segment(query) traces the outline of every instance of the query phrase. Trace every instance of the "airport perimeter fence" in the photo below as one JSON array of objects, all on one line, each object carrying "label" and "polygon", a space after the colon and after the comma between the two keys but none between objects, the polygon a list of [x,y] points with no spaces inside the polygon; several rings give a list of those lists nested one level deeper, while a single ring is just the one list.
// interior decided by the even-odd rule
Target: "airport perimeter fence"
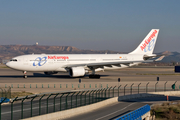
[{"label": "airport perimeter fence", "polygon": [[0,98],[11,98],[11,87],[1,88],[0,86]]},{"label": "airport perimeter fence", "polygon": [[142,87],[140,82],[137,87],[133,86],[134,84],[133,82],[128,88],[128,84],[124,85],[114,86],[109,86],[111,87],[106,86],[105,88],[93,89],[76,90],[60,92],[48,93],[41,94],[35,95],[31,95],[23,97],[17,97],[12,99],[9,103],[10,104],[2,105],[2,103],[8,98],[4,98],[2,102],[1,100],[0,107],[0,120],[16,120],[31,117],[50,113],[54,112],[61,111],[87,105],[102,101],[116,96],[123,96],[133,94],[138,94],[142,93],[153,92],[178,90],[180,89],[166,88],[165,83],[163,87],[158,86],[157,88],[158,81],[154,86],[153,88],[148,86],[149,83],[145,84],[147,85]]},{"label": "airport perimeter fence", "polygon": [[[120,82],[114,82],[112,83],[96,83],[92,84],[88,83],[82,83],[66,84],[56,84],[58,83],[54,84],[8,84],[2,85],[1,83],[0,88],[3,89],[2,91],[5,91],[3,90],[5,89],[9,89],[10,86],[12,90],[13,89],[17,89],[21,88],[22,90],[22,88],[26,89],[26,88],[30,89],[34,89],[38,88],[47,89],[51,88],[60,90],[62,89],[63,90],[72,90],[87,89],[91,89],[108,88],[110,86],[115,86],[120,84],[122,85],[126,85],[126,84],[124,81],[123,84]],[[172,82],[171,80],[170,82],[166,81],[159,81],[161,82],[157,81],[158,82],[152,81],[154,82],[141,82],[127,83],[128,86],[126,87],[130,86],[129,87],[131,86],[136,87],[143,87],[143,86],[147,88],[160,88],[161,86],[161,89],[172,89],[170,88],[176,89],[180,89],[180,85],[178,86],[176,82],[178,81]],[[162,85],[158,86],[160,85],[158,84],[163,84],[163,87]]]},{"label": "airport perimeter fence", "polygon": [[11,88],[33,88],[31,89],[38,88],[46,88],[44,89],[49,88],[57,88],[59,89],[64,88],[62,89],[66,88],[75,89],[92,88],[103,88],[103,84],[99,83],[100,84],[82,84],[84,83],[80,84],[82,83],[78,84],[77,83],[73,84],[10,84],[0,85],[2,88],[8,88],[9,85]]}]

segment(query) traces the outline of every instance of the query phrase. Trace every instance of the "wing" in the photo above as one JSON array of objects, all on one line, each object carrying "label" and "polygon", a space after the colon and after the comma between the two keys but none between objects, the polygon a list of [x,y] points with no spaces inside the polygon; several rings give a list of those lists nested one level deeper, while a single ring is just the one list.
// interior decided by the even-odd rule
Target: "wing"
[{"label": "wing", "polygon": [[116,66],[120,66],[120,64],[123,64],[128,65],[133,63],[137,63],[144,62],[144,60],[139,60],[141,61],[118,61],[114,62],[116,61],[112,62],[101,62],[91,63],[77,64],[69,64],[62,67],[67,68],[76,67],[83,66],[91,68],[102,68],[104,66],[108,66],[108,67],[113,65]]}]

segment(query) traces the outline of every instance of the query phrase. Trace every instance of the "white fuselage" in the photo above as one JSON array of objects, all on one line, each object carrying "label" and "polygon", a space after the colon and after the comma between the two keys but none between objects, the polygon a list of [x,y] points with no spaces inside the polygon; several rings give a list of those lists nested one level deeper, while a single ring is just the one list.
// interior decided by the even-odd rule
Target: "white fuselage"
[{"label": "white fuselage", "polygon": [[[24,55],[16,57],[15,57],[10,61],[6,64],[10,68],[22,71],[26,71],[43,72],[50,71],[65,72],[67,71],[66,66],[70,65],[74,65],[94,63],[118,62],[118,61],[141,61],[143,60],[143,56],[142,54],[138,55],[132,54],[33,54],[31,55]],[[104,66],[101,68],[96,69],[95,71],[105,70],[108,69],[117,69],[131,66],[139,63],[137,63],[137,62],[136,63],[124,64],[120,64],[119,66],[115,65],[108,66]],[[88,71],[88,68],[84,68],[87,69]]]}]

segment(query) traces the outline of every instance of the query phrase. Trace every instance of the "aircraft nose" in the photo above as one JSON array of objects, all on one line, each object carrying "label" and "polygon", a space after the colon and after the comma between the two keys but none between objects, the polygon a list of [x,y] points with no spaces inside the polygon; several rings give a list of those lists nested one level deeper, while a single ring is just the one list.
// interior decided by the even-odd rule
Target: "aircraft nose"
[{"label": "aircraft nose", "polygon": [[8,67],[10,67],[10,62],[7,62],[6,65]]}]

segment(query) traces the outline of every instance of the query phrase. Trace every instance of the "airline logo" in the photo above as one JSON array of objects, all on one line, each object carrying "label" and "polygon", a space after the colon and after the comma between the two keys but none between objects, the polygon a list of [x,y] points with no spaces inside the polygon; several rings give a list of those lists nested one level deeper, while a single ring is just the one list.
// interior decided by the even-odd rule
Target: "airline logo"
[{"label": "airline logo", "polygon": [[154,30],[154,31],[150,36],[149,38],[144,41],[144,42],[140,47],[143,52],[143,49],[146,53],[148,51],[146,50],[151,51],[153,49],[155,41],[155,39],[152,39],[156,36],[157,30]]},{"label": "airline logo", "polygon": [[65,60],[70,58],[67,56],[48,56],[46,57],[37,57],[33,63],[33,66],[43,66],[47,61],[47,59],[61,59]]},{"label": "airline logo", "polygon": [[33,63],[33,66],[43,66],[47,61],[47,57],[44,57],[40,58],[42,57],[37,57]]},{"label": "airline logo", "polygon": [[48,56],[48,59],[62,59],[65,60],[70,58],[67,56]]},{"label": "airline logo", "polygon": [[154,39],[150,41],[148,45],[144,48],[144,52],[147,52],[153,50],[155,43],[155,39]]}]

